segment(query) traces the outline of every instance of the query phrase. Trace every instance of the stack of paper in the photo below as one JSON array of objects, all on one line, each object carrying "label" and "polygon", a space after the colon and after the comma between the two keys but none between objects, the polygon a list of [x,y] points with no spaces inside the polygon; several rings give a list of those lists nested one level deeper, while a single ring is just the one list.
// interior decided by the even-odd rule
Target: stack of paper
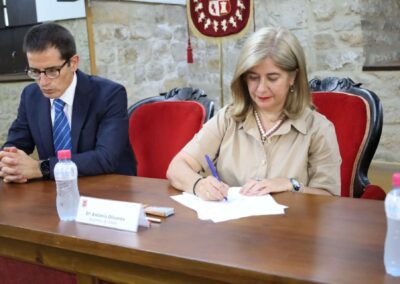
[{"label": "stack of paper", "polygon": [[284,210],[288,206],[281,205],[276,202],[271,195],[257,196],[245,196],[239,193],[240,189],[239,187],[233,187],[229,189],[227,201],[205,201],[198,197],[188,193],[184,193],[180,195],[171,196],[172,199],[196,211],[197,211],[199,219],[204,220],[210,219],[214,222],[219,222],[251,216],[262,215],[284,214]]}]

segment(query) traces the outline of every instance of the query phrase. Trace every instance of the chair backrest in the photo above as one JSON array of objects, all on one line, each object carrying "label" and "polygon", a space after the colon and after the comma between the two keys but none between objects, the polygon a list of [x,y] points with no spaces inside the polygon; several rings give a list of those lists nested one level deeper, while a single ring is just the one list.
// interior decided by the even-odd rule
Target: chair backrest
[{"label": "chair backrest", "polygon": [[209,99],[205,93],[202,89],[187,87],[182,88],[174,88],[167,92],[162,93],[158,96],[154,96],[143,99],[137,102],[128,108],[128,115],[135,111],[141,105],[155,102],[164,101],[196,101],[200,103],[204,106],[206,113],[204,122],[208,121],[214,114],[215,109],[215,105],[213,101]]},{"label": "chair backrest", "polygon": [[382,106],[379,99],[375,93],[369,90],[360,87],[362,84],[357,84],[348,78],[343,78],[329,77],[322,80],[318,79],[314,79],[310,81],[310,87],[312,94],[314,104],[318,112],[322,113],[334,124],[338,140],[340,152],[342,158],[341,173],[341,195],[348,197],[361,197],[366,187],[370,183],[368,179],[368,169],[379,142],[382,130],[383,116]]},{"label": "chair backrest", "polygon": [[142,105],[134,110],[129,119],[129,137],[137,162],[137,176],[157,178],[166,178],[166,172],[171,160],[201,128],[203,124],[205,116],[205,109],[200,103],[193,101],[165,101]]}]

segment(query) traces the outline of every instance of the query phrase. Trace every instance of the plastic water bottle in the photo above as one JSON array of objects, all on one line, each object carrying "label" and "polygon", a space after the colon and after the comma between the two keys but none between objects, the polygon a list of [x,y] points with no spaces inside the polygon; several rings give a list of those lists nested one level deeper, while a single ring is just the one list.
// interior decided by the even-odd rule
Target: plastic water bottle
[{"label": "plastic water bottle", "polygon": [[79,204],[79,198],[80,198],[77,181],[78,173],[76,164],[71,160],[71,154],[70,150],[61,150],[57,152],[59,162],[56,163],[54,170],[55,182],[56,180],[57,194],[56,201],[57,211],[60,219],[64,221],[70,221],[75,220]]},{"label": "plastic water bottle", "polygon": [[396,277],[400,277],[400,173],[394,173],[392,179],[392,189],[387,195],[385,199],[385,208],[387,219],[387,233],[385,242],[384,255],[384,261],[386,272],[391,275]]}]

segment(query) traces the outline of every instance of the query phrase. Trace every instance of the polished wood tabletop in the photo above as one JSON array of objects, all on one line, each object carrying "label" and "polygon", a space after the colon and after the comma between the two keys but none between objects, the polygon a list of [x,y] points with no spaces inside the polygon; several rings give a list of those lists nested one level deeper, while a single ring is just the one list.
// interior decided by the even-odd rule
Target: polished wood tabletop
[{"label": "polished wood tabletop", "polygon": [[24,184],[5,184],[0,181],[0,254],[6,256],[92,277],[118,282],[159,283],[205,283],[219,282],[242,283],[396,283],[400,280],[385,274],[383,262],[383,250],[386,231],[386,221],[383,201],[311,195],[287,192],[272,195],[278,203],[289,206],[284,215],[277,215],[249,217],[220,223],[198,220],[196,212],[179,204],[169,197],[180,193],[165,180],[113,175],[79,178],[79,188],[81,195],[115,200],[128,201],[175,208],[175,214],[148,228],[141,227],[137,233],[73,222],[63,222],[58,219],[55,203],[56,193],[54,181],[35,181]]}]

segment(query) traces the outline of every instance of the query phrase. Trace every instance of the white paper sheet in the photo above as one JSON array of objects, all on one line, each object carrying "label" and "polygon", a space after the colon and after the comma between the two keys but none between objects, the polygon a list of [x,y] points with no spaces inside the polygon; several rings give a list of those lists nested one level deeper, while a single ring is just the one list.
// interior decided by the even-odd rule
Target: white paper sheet
[{"label": "white paper sheet", "polygon": [[179,195],[171,196],[172,199],[196,211],[197,211],[199,219],[204,220],[211,220],[214,222],[219,222],[251,216],[262,215],[284,214],[284,209],[289,207],[277,203],[271,195],[257,196],[244,196],[239,193],[240,187],[233,187],[229,189],[227,201],[205,201],[198,197],[188,193],[183,193]]}]

